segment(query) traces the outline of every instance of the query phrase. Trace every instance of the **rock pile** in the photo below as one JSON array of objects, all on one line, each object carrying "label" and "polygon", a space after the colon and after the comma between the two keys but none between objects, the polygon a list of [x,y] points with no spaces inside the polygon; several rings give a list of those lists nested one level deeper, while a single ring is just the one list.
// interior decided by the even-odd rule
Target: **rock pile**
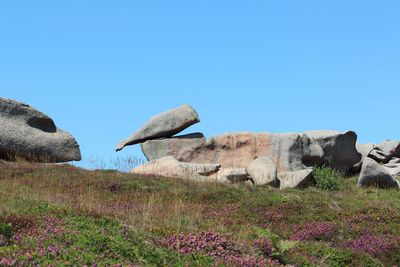
[{"label": "rock pile", "polygon": [[15,101],[10,99],[0,98],[0,159],[7,160],[13,160],[17,158],[22,158],[30,161],[51,163],[58,162],[79,161],[81,157],[79,146],[75,139],[67,132],[61,129],[57,128],[54,122],[50,117],[26,104]]},{"label": "rock pile", "polygon": [[[126,140],[118,144],[116,150],[119,151],[128,145],[141,144],[141,149],[149,162],[131,171],[136,174],[141,175],[171,177],[201,181],[213,181],[234,183],[241,182],[249,182],[259,185],[272,185],[282,189],[303,187],[312,182],[312,168],[322,166],[330,167],[345,174],[349,174],[361,171],[359,185],[364,186],[382,183],[382,187],[394,186],[396,180],[394,176],[400,173],[400,149],[399,142],[389,141],[377,146],[356,144],[357,134],[352,131],[342,133],[335,131],[311,131],[303,133],[253,133],[249,132],[227,133],[208,139],[201,133],[195,133],[184,135],[176,135],[193,124],[201,122],[197,113],[191,106],[186,105],[160,114],[152,118],[139,130]],[[370,159],[378,164],[369,167]],[[386,175],[377,175],[373,172],[378,170]],[[370,177],[379,177],[375,179]]]}]

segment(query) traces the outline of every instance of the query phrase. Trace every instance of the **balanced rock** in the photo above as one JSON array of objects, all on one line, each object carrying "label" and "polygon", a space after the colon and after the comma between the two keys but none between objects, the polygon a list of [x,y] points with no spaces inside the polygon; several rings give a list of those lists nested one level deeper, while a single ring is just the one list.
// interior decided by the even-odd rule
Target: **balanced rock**
[{"label": "balanced rock", "polygon": [[381,188],[399,188],[400,184],[388,171],[385,167],[374,160],[368,157],[366,157],[362,166],[361,172],[357,183],[359,187],[375,186]]},{"label": "balanced rock", "polygon": [[280,184],[280,189],[303,188],[310,184],[312,180],[312,170],[313,169],[310,168],[306,169],[294,171],[284,172],[278,172],[278,174],[277,174]]},{"label": "balanced rock", "polygon": [[251,162],[247,168],[247,171],[255,185],[267,185],[269,184],[276,185],[277,181],[277,171],[275,165],[269,158],[265,157],[260,157]]},{"label": "balanced rock", "polygon": [[169,156],[148,162],[135,168],[130,172],[133,174],[146,176],[159,177],[165,177],[187,179],[197,180],[201,180],[208,176],[218,172],[221,166],[217,164],[206,164],[186,163],[177,161],[174,157]]},{"label": "balanced rock", "polygon": [[179,137],[148,141],[142,144],[142,150],[148,160],[153,160],[163,156],[172,156],[184,162],[220,164],[224,167],[234,167],[247,168],[252,161],[260,157],[266,157],[270,158],[276,167],[277,171],[289,171],[300,170],[307,166],[320,166],[323,162],[324,153],[316,141],[304,134],[288,133],[279,134],[265,133],[230,133],[215,137],[207,140],[203,137],[193,137],[189,139]]},{"label": "balanced rock", "polygon": [[352,131],[348,131],[344,133],[341,133],[337,131],[309,131],[305,132],[308,136],[313,137],[319,144],[322,148],[324,152],[324,162],[325,166],[332,168],[344,173],[348,173],[353,167],[355,165],[361,161],[362,155],[357,151],[356,147],[356,143],[357,137],[356,133]]},{"label": "balanced rock", "polygon": [[15,158],[21,158],[38,162],[58,162],[79,161],[81,157],[79,146],[75,139],[67,132],[56,127],[55,123],[50,117],[26,104],[5,98],[0,98],[0,159],[11,160]]},{"label": "balanced rock", "polygon": [[178,108],[173,109],[155,116],[145,123],[144,126],[127,139],[119,143],[116,148],[116,151],[122,150],[125,146],[137,144],[142,143],[148,140],[158,139],[159,138],[170,137],[182,131],[192,125],[200,122],[199,116],[195,110],[191,106],[187,105],[184,105]]}]

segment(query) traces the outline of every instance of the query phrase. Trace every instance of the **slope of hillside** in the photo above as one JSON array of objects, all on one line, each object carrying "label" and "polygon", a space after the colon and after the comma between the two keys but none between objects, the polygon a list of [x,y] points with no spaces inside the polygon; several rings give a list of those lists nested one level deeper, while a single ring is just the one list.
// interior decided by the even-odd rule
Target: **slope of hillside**
[{"label": "slope of hillside", "polygon": [[0,163],[0,266],[22,265],[135,266],[139,265],[180,266],[244,265],[249,266],[289,265],[304,266],[391,266],[400,264],[400,192],[396,190],[362,189],[356,188],[356,178],[341,179],[339,191],[325,191],[312,187],[302,190],[279,190],[263,187],[201,183],[169,179],[139,177],[110,170],[89,171],[69,166],[21,163]]}]

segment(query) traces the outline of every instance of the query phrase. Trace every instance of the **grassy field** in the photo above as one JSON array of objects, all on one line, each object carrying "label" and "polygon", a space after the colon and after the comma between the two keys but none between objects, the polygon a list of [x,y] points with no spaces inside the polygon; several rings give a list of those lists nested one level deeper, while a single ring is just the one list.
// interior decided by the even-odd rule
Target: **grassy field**
[{"label": "grassy field", "polygon": [[68,165],[46,165],[21,163],[0,163],[0,266],[84,266],[278,266],[283,265],[306,266],[400,266],[400,192],[396,190],[360,189],[355,186],[356,178],[340,179],[339,191],[326,191],[313,187],[302,190],[283,190],[245,185],[228,185],[209,183],[199,183],[171,179],[138,177],[110,170],[88,171]]}]

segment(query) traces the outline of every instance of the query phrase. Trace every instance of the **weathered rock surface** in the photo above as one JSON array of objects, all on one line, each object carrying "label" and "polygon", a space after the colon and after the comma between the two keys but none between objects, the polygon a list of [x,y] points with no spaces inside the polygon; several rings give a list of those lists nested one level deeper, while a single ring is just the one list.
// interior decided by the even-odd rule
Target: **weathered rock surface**
[{"label": "weathered rock surface", "polygon": [[304,133],[315,139],[319,144],[322,148],[324,152],[324,164],[329,167],[333,168],[340,172],[347,173],[353,168],[353,166],[360,162],[363,156],[358,152],[356,148],[356,143],[357,137],[356,132],[350,131],[343,133],[336,131],[309,131]]},{"label": "weathered rock surface", "polygon": [[247,171],[255,185],[266,185],[271,184],[275,186],[277,183],[277,171],[275,165],[269,158],[265,157],[260,157],[251,162],[247,168]]},{"label": "weathered rock surface", "polygon": [[227,167],[229,168],[221,168],[218,172],[214,174],[209,176],[209,181],[214,181],[226,183],[239,183],[248,181],[250,177],[249,176],[245,168]]},{"label": "weathered rock surface", "polygon": [[391,175],[385,167],[369,157],[365,157],[364,161],[358,181],[358,186],[363,187],[374,186],[382,188],[399,188],[400,186],[399,182]]},{"label": "weathered rock surface", "polygon": [[360,161],[352,167],[351,172],[354,173],[358,172],[361,170],[362,164],[366,156],[367,157],[369,155],[375,146],[374,144],[364,144],[356,143],[356,149],[361,155],[362,156]]},{"label": "weathered rock surface", "polygon": [[202,133],[194,133],[192,134],[184,135],[161,139],[147,141],[141,145],[141,149],[148,160],[152,160],[161,158],[167,156],[173,156],[179,161],[185,161],[185,159],[189,158],[192,152],[197,148],[202,146],[206,144],[207,140]]},{"label": "weathered rock surface", "polygon": [[26,104],[11,99],[0,98],[0,158],[10,160],[19,157],[28,160],[40,162],[58,162],[79,161],[81,157],[79,146],[75,139],[67,132],[61,129],[57,128],[54,122],[50,117]]},{"label": "weathered rock surface", "polygon": [[205,163],[220,164],[224,167],[236,167],[245,168],[255,159],[261,157],[269,157],[275,165],[278,171],[289,171],[300,170],[307,166],[320,166],[323,162],[324,153],[315,140],[303,134],[289,133],[278,134],[266,133],[245,133],[229,133],[214,137],[206,141],[203,137],[193,138],[189,141],[184,138],[171,138],[148,141],[142,145],[142,150],[148,159],[152,160],[156,159],[160,156],[172,156],[182,161],[186,162]]},{"label": "weathered rock surface", "polygon": [[400,141],[394,141],[386,140],[380,144],[376,145],[372,151],[371,152],[369,156],[379,162],[383,163],[387,163],[394,157],[400,157]]},{"label": "weathered rock surface", "polygon": [[385,168],[390,174],[391,175],[395,177],[398,176],[400,176],[400,158],[394,157],[389,161],[389,162],[383,165]]},{"label": "weathered rock surface", "polygon": [[191,106],[187,105],[180,106],[181,107],[174,109],[168,111],[157,115],[153,117],[147,122],[144,125],[144,126],[127,139],[119,143],[116,148],[116,151],[122,150],[125,146],[137,144],[142,143],[148,140],[158,139],[159,138],[170,137],[182,131],[192,125],[200,122],[199,116],[195,110]]},{"label": "weathered rock surface", "polygon": [[367,156],[373,159],[378,162],[383,163],[387,162],[388,160],[388,155],[384,154],[385,153],[375,147]]},{"label": "weathered rock surface", "polygon": [[307,186],[312,180],[312,170],[313,169],[309,168],[308,169],[286,172],[278,172],[278,174],[277,174],[280,184],[280,189],[293,188],[302,188]]},{"label": "weathered rock surface", "polygon": [[222,165],[216,164],[206,164],[186,163],[178,161],[174,158],[170,156],[168,157],[164,157],[156,160],[150,161],[133,169],[131,172],[133,174],[148,176],[166,177],[197,180],[201,180],[206,177],[218,172],[221,166]]}]

